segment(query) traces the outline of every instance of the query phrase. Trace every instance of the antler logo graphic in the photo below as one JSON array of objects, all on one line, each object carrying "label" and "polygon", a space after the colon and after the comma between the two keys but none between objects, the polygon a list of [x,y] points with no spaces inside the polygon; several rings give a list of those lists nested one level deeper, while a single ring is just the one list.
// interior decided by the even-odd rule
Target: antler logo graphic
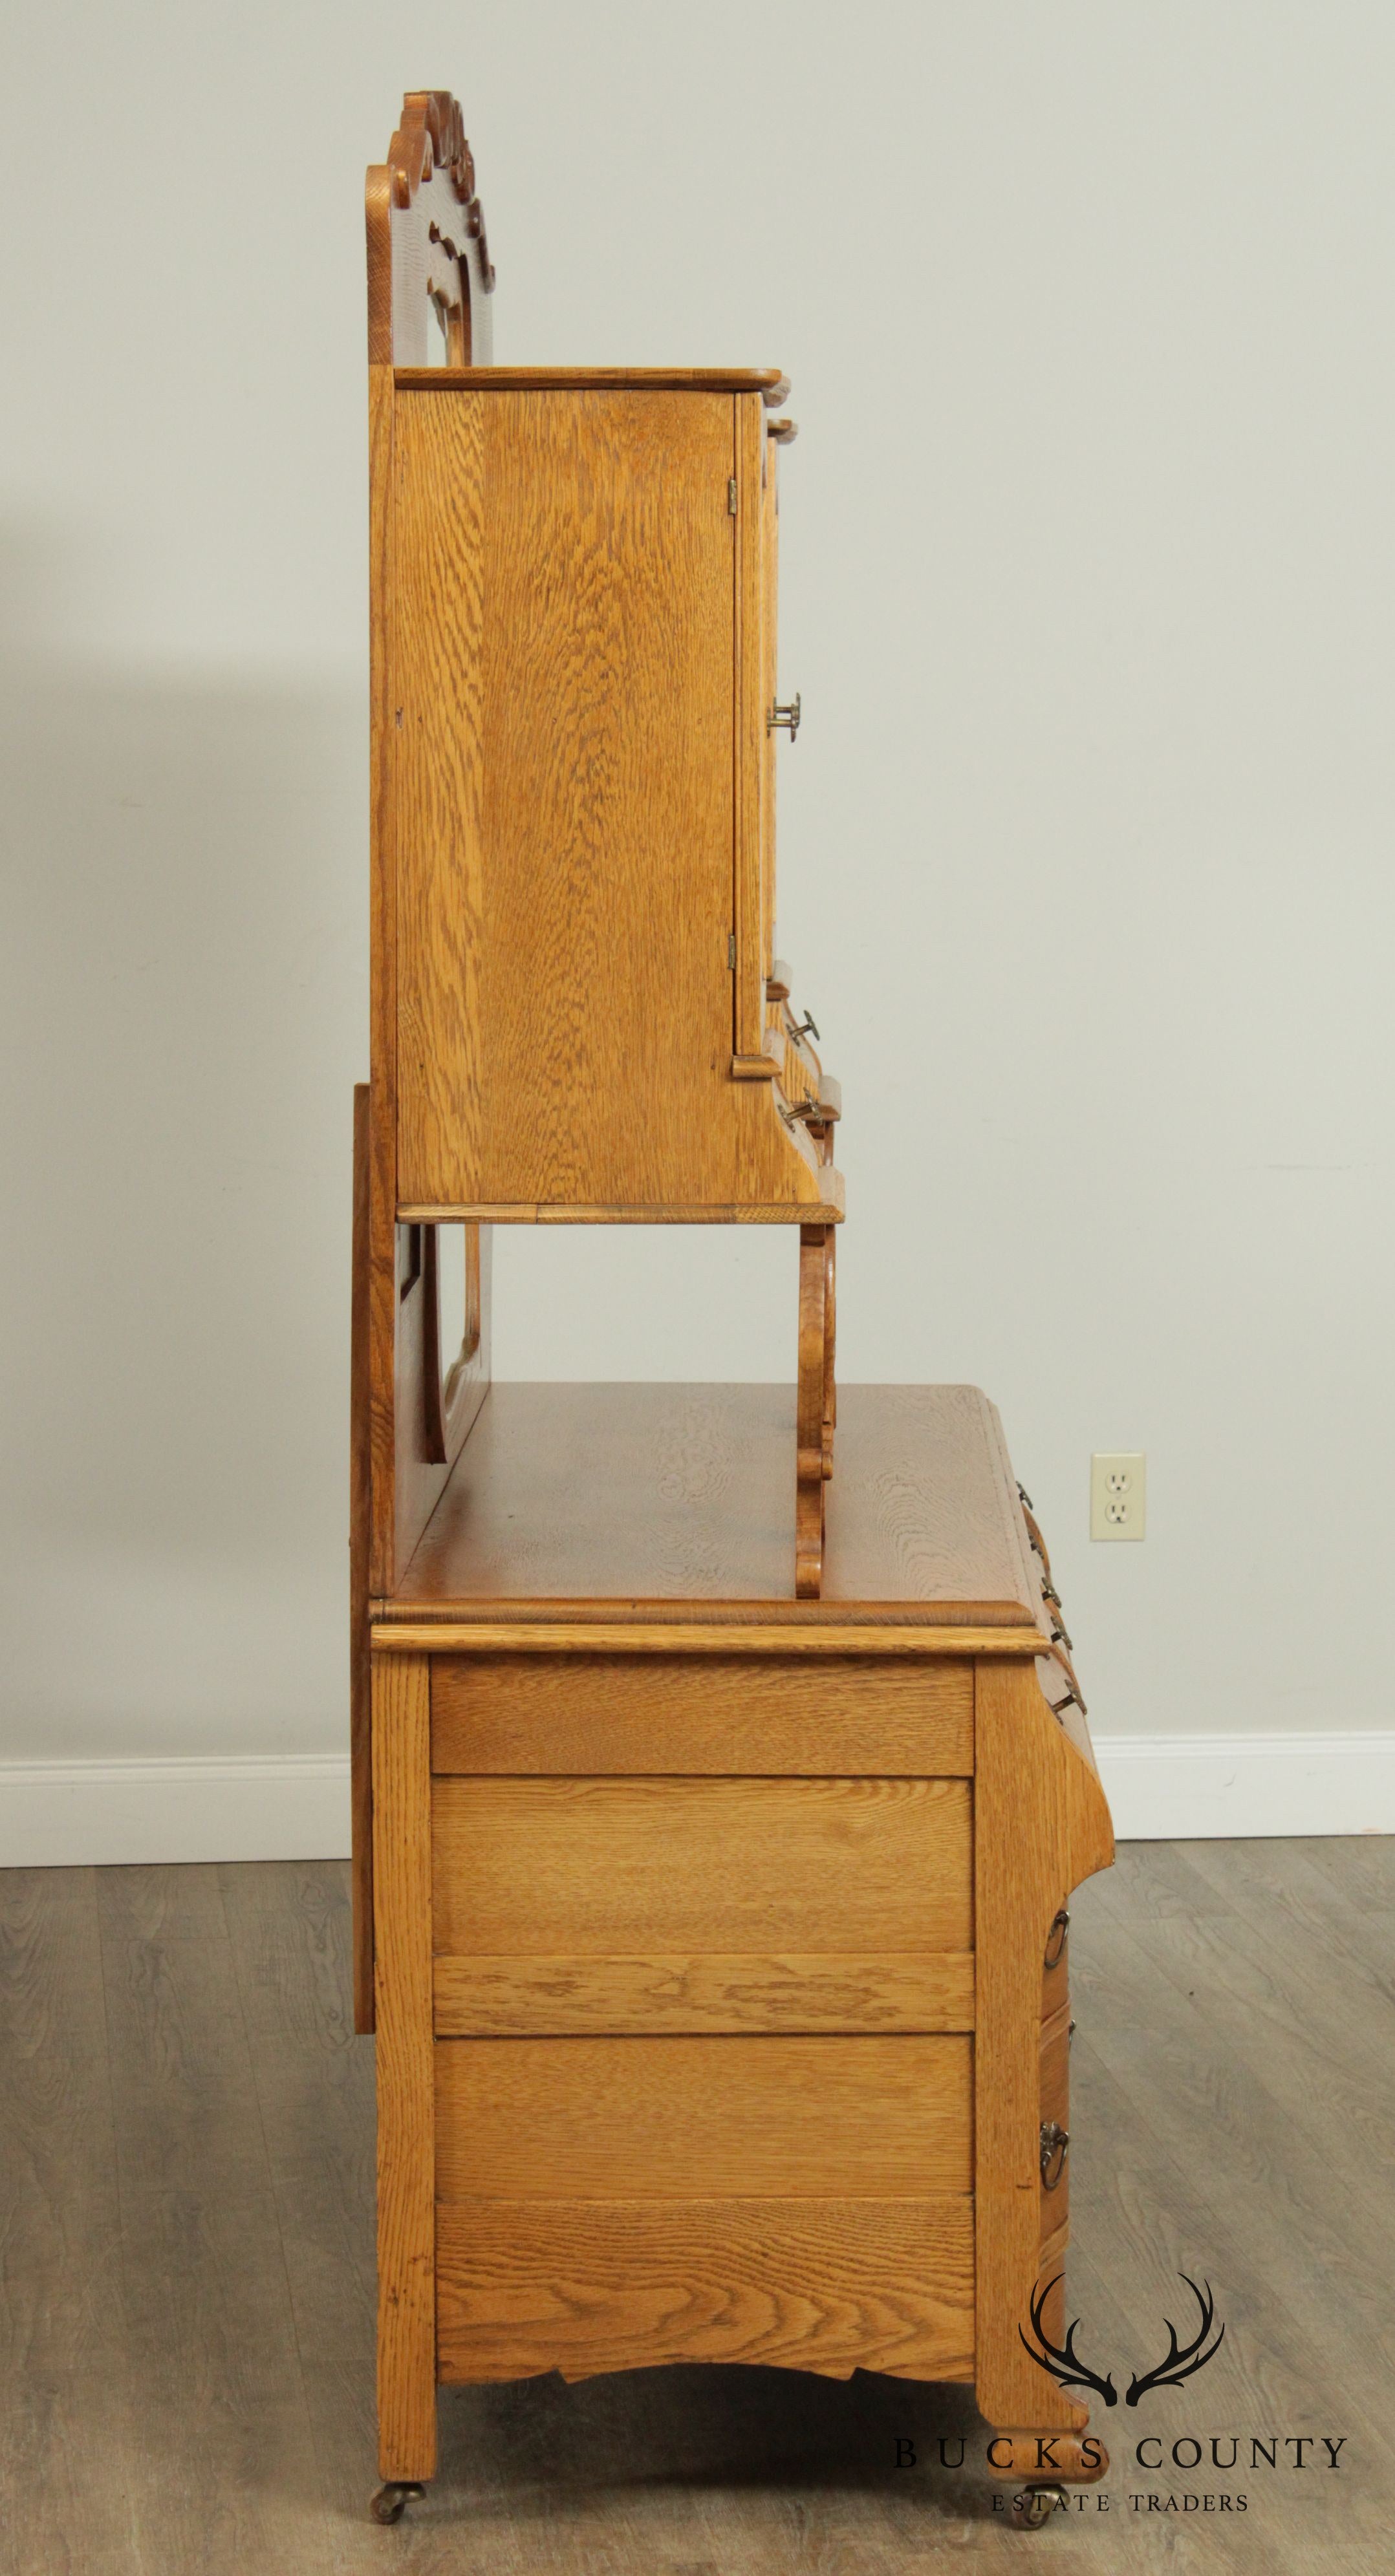
[{"label": "antler logo graphic", "polygon": [[1074,2339],[1081,2320],[1071,2320],[1063,2347],[1053,2344],[1046,2334],[1042,2320],[1046,2300],[1063,2275],[1059,2274],[1038,2291],[1031,2304],[1031,2326],[1041,2350],[1035,2350],[1024,2329],[1019,2324],[1019,2336],[1031,2358],[1064,2388],[1088,2388],[1094,2390],[1110,2408],[1118,2401],[1112,2376],[1100,2377],[1076,2353]]},{"label": "antler logo graphic", "polygon": [[1169,2335],[1169,2350],[1157,2367],[1141,2376],[1134,2374],[1125,2401],[1131,2407],[1136,2406],[1142,2396],[1153,2389],[1178,2386],[1201,2369],[1214,2356],[1224,2337],[1225,2327],[1223,2322],[1208,2350],[1204,2350],[1214,2319],[1214,2302],[1208,2281],[1201,2289],[1188,2275],[1179,2274],[1196,2297],[1201,2319],[1200,2328],[1192,2342],[1183,2347],[1179,2346],[1175,2327],[1169,2319],[1164,2319]]},{"label": "antler logo graphic", "polygon": [[[1192,2291],[1200,2312],[1200,2329],[1191,2343],[1180,2347],[1172,2320],[1164,2319],[1169,2337],[1169,2350],[1154,2370],[1132,2376],[1125,2401],[1132,2408],[1153,2389],[1179,2386],[1212,2360],[1225,2336],[1224,2323],[1209,2342],[1214,2321],[1214,2300],[1208,2282],[1199,2287],[1188,2275],[1178,2274]],[[1059,2273],[1038,2290],[1031,2304],[1031,2326],[1036,2345],[1020,2325],[1018,2337],[1034,2362],[1065,2388],[1093,2389],[1111,2408],[1118,2402],[1112,2374],[1101,2377],[1084,2362],[1074,2346],[1080,2319],[1072,2320],[1063,2345],[1055,2345],[1044,2331],[1043,2314],[1046,2301],[1063,2276]]]}]

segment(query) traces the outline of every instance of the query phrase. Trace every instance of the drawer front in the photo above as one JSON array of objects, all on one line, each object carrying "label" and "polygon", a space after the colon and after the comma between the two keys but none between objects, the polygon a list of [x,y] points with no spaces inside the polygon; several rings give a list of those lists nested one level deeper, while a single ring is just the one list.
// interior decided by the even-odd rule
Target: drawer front
[{"label": "drawer front", "polygon": [[[1040,2116],[1043,2124],[1055,2123],[1069,2133],[1069,2065],[1070,2023],[1068,2002],[1063,2002],[1042,2028],[1040,2056]],[[1069,2154],[1053,2156],[1049,2170],[1058,2177],[1050,2190],[1043,2177],[1041,2196],[1041,2231],[1042,2243],[1068,2223],[1069,2191]]]},{"label": "drawer front", "polygon": [[945,2037],[711,2037],[464,2039],[435,2042],[436,2189],[439,2200],[693,2200],[734,2196],[884,2199],[970,2192],[972,2183],[971,2038]]},{"label": "drawer front", "polygon": [[858,2367],[911,2378],[968,2381],[973,2369],[973,2204],[963,2196],[917,2201],[748,2199],[689,2204],[487,2201],[441,2205],[437,2217],[438,2376],[447,2383],[510,2379],[560,2368],[565,2377],[684,2361],[719,2361],[778,2365],[845,2377]]},{"label": "drawer front", "polygon": [[436,1781],[433,1794],[434,1950],[442,1956],[752,1954],[968,1953],[973,1945],[970,1785],[959,1779],[451,1778]]},{"label": "drawer front", "polygon": [[502,1654],[432,1657],[432,1763],[438,1774],[721,1773],[970,1776],[973,1766],[973,1679],[968,1661],[841,1656],[823,1657]]},{"label": "drawer front", "polygon": [[1068,1931],[1069,1911],[1064,1902],[1059,1910],[1058,1920],[1052,1923],[1044,1950],[1041,2007],[1041,2018],[1044,2025],[1067,2003],[1069,1971],[1068,1960],[1069,1935]]}]

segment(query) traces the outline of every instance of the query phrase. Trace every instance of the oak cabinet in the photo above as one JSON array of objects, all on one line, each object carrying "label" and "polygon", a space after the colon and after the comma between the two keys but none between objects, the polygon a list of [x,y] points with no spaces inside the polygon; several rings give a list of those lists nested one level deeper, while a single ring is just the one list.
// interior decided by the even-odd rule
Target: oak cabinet
[{"label": "oak cabinet", "polygon": [[[377,2041],[380,2518],[434,2471],[439,2385],[710,2360],[972,2382],[1015,2473],[1047,2433],[1061,2474],[1096,2475],[1078,2407],[1023,2329],[1060,2337],[1070,2036],[1063,1926],[1071,1886],[1110,1859],[1110,1832],[1048,1562],[989,1404],[969,1387],[844,1389],[833,1470],[833,1247],[844,1198],[832,1157],[840,1110],[775,949],[775,746],[801,713],[776,695],[778,453],[792,435],[778,373],[491,367],[485,230],[455,101],[418,93],[369,184],[373,616],[373,1079],[356,1094],[351,1595],[356,2022]],[[793,1386],[491,1384],[489,1229],[499,1222],[788,1222],[799,1229],[798,1372]]]}]

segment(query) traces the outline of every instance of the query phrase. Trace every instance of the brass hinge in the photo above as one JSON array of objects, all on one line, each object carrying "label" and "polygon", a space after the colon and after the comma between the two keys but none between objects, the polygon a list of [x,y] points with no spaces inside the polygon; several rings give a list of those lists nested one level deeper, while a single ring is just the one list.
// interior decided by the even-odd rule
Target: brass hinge
[{"label": "brass hinge", "polygon": [[737,946],[736,935],[734,931],[729,934],[728,945],[728,963],[729,971],[734,971],[737,960]]},{"label": "brass hinge", "polygon": [[737,515],[737,501],[738,489],[736,477],[732,476],[728,481],[727,490],[729,514],[734,517]]}]

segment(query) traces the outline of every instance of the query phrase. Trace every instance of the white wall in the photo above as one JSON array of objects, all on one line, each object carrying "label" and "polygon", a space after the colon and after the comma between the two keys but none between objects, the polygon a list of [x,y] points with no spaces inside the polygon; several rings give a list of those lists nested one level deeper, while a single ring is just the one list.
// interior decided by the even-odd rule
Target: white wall
[{"label": "white wall", "polygon": [[[783,671],[808,720],[782,764],[782,935],[846,1089],[840,1355],[845,1378],[970,1377],[993,1392],[1051,1535],[1102,1731],[1371,1729],[1392,1723],[1386,1568],[1390,1441],[1392,733],[1395,16],[1377,0],[865,1],[860,10],[501,0],[469,9],[324,0],[161,7],[56,0],[10,17],[3,333],[10,378],[0,505],[5,756],[4,1576],[3,1757],[329,1754],[343,1746],[349,1087],[366,1069],[365,602],[362,165],[383,153],[403,86],[431,79],[461,92],[490,223],[500,359],[783,363],[803,435],[785,462]],[[793,1365],[793,1256],[781,1236],[506,1237],[498,1259],[500,1374],[764,1376]],[[1092,1547],[1085,1534],[1089,1451],[1147,1448],[1152,1526],[1143,1547]]]}]

